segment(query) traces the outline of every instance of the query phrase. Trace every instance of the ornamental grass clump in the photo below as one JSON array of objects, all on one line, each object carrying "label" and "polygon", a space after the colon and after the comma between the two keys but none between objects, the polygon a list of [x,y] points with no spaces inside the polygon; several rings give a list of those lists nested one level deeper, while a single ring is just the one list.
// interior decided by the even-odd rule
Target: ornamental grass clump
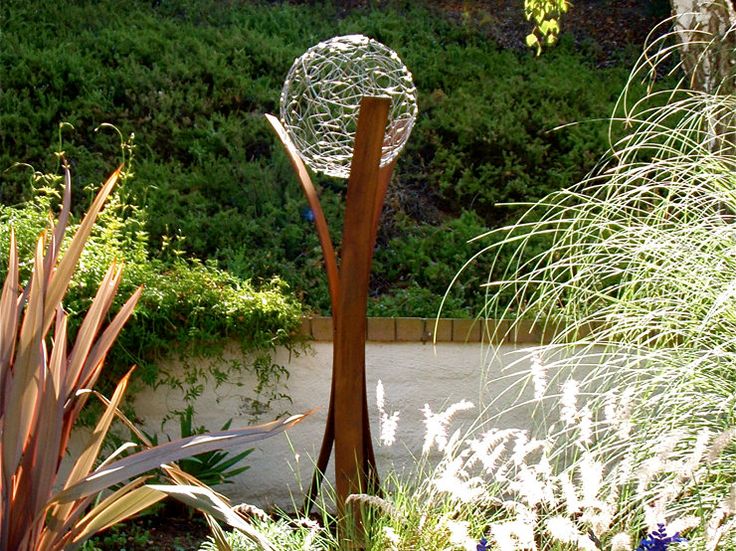
[{"label": "ornamental grass clump", "polygon": [[[552,382],[545,383],[539,372],[525,381],[538,393],[578,399],[578,405],[569,400],[559,420],[545,416],[540,422],[554,446],[549,448],[550,457],[570,465],[569,473],[583,467],[600,479],[608,503],[615,494],[616,508],[597,512],[609,514],[614,526],[642,526],[642,511],[652,532],[655,517],[672,529],[673,518],[694,526],[688,536],[690,549],[733,548],[736,535],[733,497],[736,492],[736,300],[736,96],[698,92],[682,87],[654,93],[630,105],[625,91],[615,123],[629,128],[594,172],[581,183],[534,203],[520,222],[499,232],[504,236],[482,254],[512,255],[517,261],[502,280],[488,283],[487,315],[496,318],[531,318],[540,327],[556,329],[552,344],[538,350]],[[672,47],[646,53],[638,69],[652,75],[656,65],[674,51]],[[579,382],[560,384],[559,378],[573,369],[580,374]],[[534,245],[539,238],[552,239],[552,246],[541,252]],[[515,297],[511,305],[498,301],[502,295]],[[509,331],[520,330],[521,325],[512,321]]]},{"label": "ornamental grass clump", "polygon": [[[465,432],[451,429],[452,416],[473,406],[465,400],[436,413],[425,405],[426,432],[422,466],[411,479],[393,483],[381,498],[362,499],[374,514],[369,529],[375,549],[474,549],[515,550],[562,549],[633,551],[637,540],[654,541],[662,535],[661,524],[666,523],[670,533],[689,531],[700,548],[715,549],[731,540],[736,519],[735,487],[726,496],[712,496],[719,500],[716,508],[701,507],[695,514],[687,506],[687,496],[698,491],[702,481],[723,466],[723,450],[734,440],[735,432],[716,435],[701,433],[695,436],[683,433],[664,433],[639,450],[618,431],[628,422],[622,409],[617,418],[604,419],[605,414],[588,397],[578,393],[579,384],[571,379],[550,384],[560,389],[542,397],[548,424],[544,435],[535,436],[528,430],[494,428],[495,417],[478,424]],[[599,447],[596,438],[606,430],[616,434],[624,454],[610,454],[610,449]],[[575,455],[564,455],[572,445]]]},{"label": "ornamental grass clump", "polygon": [[[465,400],[437,411],[425,404],[425,439],[413,472],[407,476],[385,475],[381,495],[353,494],[347,499],[346,514],[359,510],[366,536],[361,538],[368,551],[405,551],[440,549],[463,551],[571,551],[635,551],[637,544],[675,547],[685,533],[691,549],[726,549],[732,544],[736,522],[736,486],[726,495],[713,497],[719,501],[715,508],[702,507],[694,513],[687,505],[687,497],[698,491],[702,480],[723,466],[723,451],[736,434],[696,435],[696,443],[685,433],[664,433],[643,448],[633,448],[620,430],[627,422],[625,410],[618,410],[616,419],[603,420],[605,413],[596,409],[588,396],[579,393],[580,384],[571,380],[548,383],[542,402],[550,425],[542,437],[520,428],[499,429],[492,426],[497,419],[481,414],[471,428],[463,429],[455,416],[476,406]],[[262,516],[256,528],[284,551],[340,549],[329,528],[337,521],[328,513],[332,497],[322,495],[322,521],[319,525],[285,516],[270,520]],[[605,429],[616,434],[626,454],[610,455],[609,450],[598,446],[594,439]],[[256,550],[257,546],[236,533],[226,536],[235,551]],[[396,445],[402,445],[402,426],[386,426]],[[385,389],[378,403],[380,415],[388,402]],[[572,457],[561,455],[571,442],[577,453]],[[200,549],[214,550],[214,541]],[[585,428],[589,416],[593,430]]]},{"label": "ornamental grass clump", "polygon": [[[359,510],[365,532],[359,536],[367,551],[405,551],[443,549],[457,551],[571,551],[634,551],[638,545],[656,545],[651,549],[674,549],[685,533],[691,549],[727,549],[733,544],[736,521],[736,485],[725,495],[714,495],[715,507],[704,506],[693,512],[687,497],[701,491],[702,481],[723,468],[725,450],[736,439],[736,430],[722,434],[665,432],[641,448],[630,437],[631,412],[617,400],[607,400],[599,409],[592,397],[581,392],[582,383],[571,379],[547,382],[539,403],[549,424],[541,436],[523,428],[494,428],[498,418],[482,412],[469,428],[456,422],[458,414],[476,408],[466,399],[437,411],[428,405],[423,407],[425,431],[413,472],[400,476],[392,472],[383,477],[382,495],[352,494],[346,502],[346,515]],[[328,511],[334,510],[334,498],[326,487],[320,497],[322,518],[319,524],[287,514],[270,519],[261,514],[254,526],[283,551],[329,550],[341,548],[330,529],[338,522]],[[379,440],[386,446],[404,444],[398,411],[386,414],[390,391],[379,384],[377,403],[379,416],[384,419]],[[235,532],[225,537],[235,551],[255,551],[258,547]],[[610,454],[611,448],[601,447],[598,442],[604,432],[615,434],[623,454]],[[213,539],[199,549],[209,551],[216,548]],[[565,455],[573,446],[574,455]]]},{"label": "ornamental grass clump", "polygon": [[[121,277],[121,267],[114,263],[108,270],[71,343],[68,332],[69,321],[62,302],[93,225],[122,170],[120,166],[103,185],[72,239],[68,243],[63,239],[70,214],[71,174],[65,166],[65,190],[58,222],[37,240],[30,280],[23,289],[19,281],[19,260],[12,230],[8,270],[0,297],[0,548],[17,551],[78,550],[90,536],[171,495],[202,510],[217,532],[216,517],[242,530],[265,550],[274,548],[240,516],[231,510],[226,500],[171,463],[195,454],[260,440],[281,431],[299,421],[302,416],[254,427],[193,436],[154,447],[119,410],[132,370],[122,378],[109,399],[93,391],[112,344],[136,305],[142,290],[136,290],[113,317],[106,323]],[[60,469],[76,419],[91,395],[103,402],[104,410],[81,453],[73,458],[69,473]],[[103,441],[114,419],[119,418],[135,432],[146,449],[127,455],[132,444],[126,443],[100,462]],[[171,485],[145,485],[145,472],[161,467]]]}]

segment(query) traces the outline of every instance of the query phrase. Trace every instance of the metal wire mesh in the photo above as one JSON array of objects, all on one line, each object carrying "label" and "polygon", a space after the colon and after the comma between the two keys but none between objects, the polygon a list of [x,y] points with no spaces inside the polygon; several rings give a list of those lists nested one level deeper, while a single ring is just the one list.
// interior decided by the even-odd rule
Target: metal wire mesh
[{"label": "metal wire mesh", "polygon": [[282,123],[305,163],[314,170],[333,176],[347,178],[349,174],[361,97],[366,96],[386,96],[392,100],[384,139],[381,166],[386,165],[399,154],[410,134],[417,114],[416,92],[411,74],[394,51],[374,40],[361,35],[349,35],[330,39],[310,48],[294,62],[286,78],[282,91],[280,105]]}]

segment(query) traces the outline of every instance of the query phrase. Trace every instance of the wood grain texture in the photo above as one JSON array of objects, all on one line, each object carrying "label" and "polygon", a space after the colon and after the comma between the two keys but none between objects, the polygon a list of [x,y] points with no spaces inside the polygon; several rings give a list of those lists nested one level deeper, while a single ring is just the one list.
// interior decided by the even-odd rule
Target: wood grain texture
[{"label": "wood grain texture", "polygon": [[388,98],[365,97],[361,104],[347,194],[342,246],[339,315],[336,325],[336,339],[334,347],[335,450],[336,487],[339,506],[350,493],[365,492],[368,486],[368,460],[373,454],[367,415],[365,372],[365,352],[367,299],[373,250],[374,221],[381,188],[379,179],[381,151],[390,102]]},{"label": "wood grain texture", "polygon": [[[383,203],[395,164],[395,160],[384,167],[380,166],[385,131],[391,99],[384,97],[364,97],[361,102],[347,193],[341,249],[340,268],[316,191],[305,166],[277,118],[266,115],[283,144],[312,210],[323,251],[332,305],[334,338],[333,345],[333,368],[329,406],[323,439],[316,467],[306,499],[305,510],[309,510],[314,502],[334,446],[337,501],[339,513],[344,511],[346,499],[350,494],[378,490],[378,478],[368,414],[365,368],[365,348],[367,329],[367,302],[373,253]],[[345,533],[360,534],[360,516],[354,511],[355,526],[340,528]],[[350,548],[361,547],[351,543]]]}]

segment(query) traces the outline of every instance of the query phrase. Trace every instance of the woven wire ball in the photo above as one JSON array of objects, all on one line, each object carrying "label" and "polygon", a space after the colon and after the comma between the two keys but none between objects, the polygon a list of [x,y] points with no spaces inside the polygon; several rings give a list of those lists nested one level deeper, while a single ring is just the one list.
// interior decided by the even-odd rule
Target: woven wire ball
[{"label": "woven wire ball", "polygon": [[411,74],[394,51],[374,40],[361,35],[348,35],[330,39],[313,46],[294,62],[285,80],[280,99],[280,112],[283,126],[303,160],[313,170],[332,176],[345,178],[349,175],[361,98],[365,96],[382,96],[391,98],[391,103],[382,151],[381,166],[385,166],[399,154],[411,133],[417,113],[416,91]]}]

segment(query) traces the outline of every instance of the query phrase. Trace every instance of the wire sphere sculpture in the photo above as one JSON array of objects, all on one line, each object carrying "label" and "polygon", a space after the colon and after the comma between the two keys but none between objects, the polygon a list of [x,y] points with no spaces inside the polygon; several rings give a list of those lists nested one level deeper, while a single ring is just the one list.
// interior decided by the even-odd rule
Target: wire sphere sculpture
[{"label": "wire sphere sculpture", "polygon": [[365,96],[382,96],[391,98],[391,103],[382,151],[381,166],[385,166],[399,154],[411,133],[417,113],[417,95],[411,74],[394,51],[374,40],[361,35],[347,35],[333,38],[313,46],[294,62],[285,80],[280,99],[280,112],[283,126],[304,162],[315,171],[344,179],[349,175],[361,98]]}]

